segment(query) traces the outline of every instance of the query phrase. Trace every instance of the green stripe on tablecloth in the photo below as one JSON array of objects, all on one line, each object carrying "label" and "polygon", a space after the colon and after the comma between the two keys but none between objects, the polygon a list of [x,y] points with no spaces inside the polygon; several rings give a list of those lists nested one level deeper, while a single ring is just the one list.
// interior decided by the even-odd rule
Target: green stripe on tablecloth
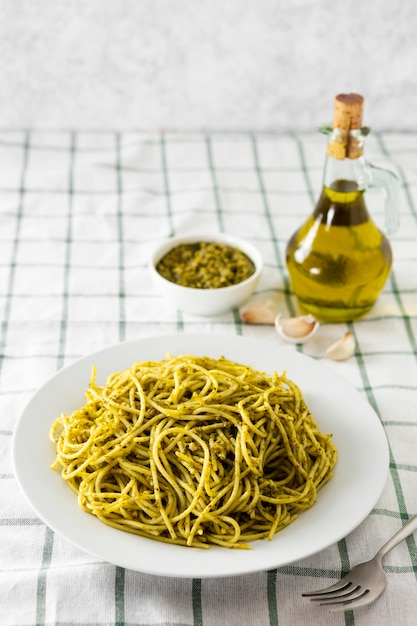
[{"label": "green stripe on tablecloth", "polygon": [[383,422],[385,426],[404,426],[414,428],[412,427],[417,427],[417,423],[416,422],[398,421],[387,420]]},{"label": "green stripe on tablecloth", "polygon": [[47,577],[47,572],[51,563],[54,539],[54,533],[49,527],[45,526],[45,536],[42,555],[42,561],[38,574],[36,598],[36,622],[37,626],[41,626],[45,623],[46,611],[46,599],[47,591],[46,587]]},{"label": "green stripe on tablecloth", "polygon": [[[395,261],[390,277],[390,282],[392,286],[392,290],[402,315],[407,335],[415,357],[417,358],[417,343],[411,325],[410,317],[407,315],[399,292],[398,285],[395,275]],[[397,164],[397,171],[400,177],[401,183],[404,190],[407,203],[412,215],[417,218],[417,211],[413,201],[412,195],[410,191],[410,187],[403,169]],[[391,158],[389,151],[381,135],[377,134],[377,139],[380,147],[383,154],[389,158]]]},{"label": "green stripe on tablecloth", "polygon": [[116,162],[115,166],[116,172],[117,204],[116,214],[117,220],[118,257],[119,291],[119,341],[124,341],[125,337],[125,295],[124,272],[124,239],[123,222],[122,199],[123,188],[122,184],[121,165],[121,142],[120,133],[116,133],[115,142]]},{"label": "green stripe on tablecloth", "polygon": [[392,286],[392,291],[394,295],[402,315],[402,317],[409,342],[414,355],[417,360],[417,341],[414,334],[411,324],[411,319],[406,312],[400,294],[397,281],[395,275],[395,268],[391,272],[390,279]]},{"label": "green stripe on tablecloth", "polygon": [[[398,287],[398,283],[395,274],[395,265],[394,266],[390,278],[392,286],[392,290],[402,315],[403,320],[408,339],[414,355],[417,361],[417,341],[411,326],[411,319],[407,314]],[[417,218],[417,212],[410,190],[409,184],[402,168],[397,165],[398,170],[405,193],[409,209],[413,216]],[[379,143],[384,154],[390,158],[390,155],[385,143],[380,135],[377,135]]]},{"label": "green stripe on tablecloth", "polygon": [[206,135],[205,138],[207,157],[208,165],[212,180],[213,184],[213,191],[215,202],[216,212],[219,228],[222,233],[224,230],[224,226],[222,210],[221,205],[218,185],[214,163],[213,158],[212,143],[210,135]]},{"label": "green stripe on tablecloth", "polygon": [[313,190],[313,187],[311,183],[307,165],[306,163],[303,145],[299,138],[296,134],[292,135],[298,151],[302,174],[305,181],[306,187],[310,200],[312,208],[315,206],[317,199]]},{"label": "green stripe on tablecloth", "polygon": [[201,593],[202,581],[198,578],[194,578],[192,581],[192,599],[193,621],[193,626],[203,626],[202,607],[202,600]]},{"label": "green stripe on tablecloth", "polygon": [[355,349],[355,356],[359,369],[363,387],[367,394],[368,400],[371,405],[379,417],[379,412],[373,391],[368,377],[362,352],[361,353],[358,338],[355,331],[355,327],[352,322],[348,322],[347,327],[348,331],[354,336],[356,348]]},{"label": "green stripe on tablecloth", "polygon": [[69,278],[71,263],[71,249],[73,233],[73,218],[72,214],[73,210],[74,186],[74,168],[76,148],[76,135],[71,132],[70,141],[70,157],[68,179],[68,187],[67,191],[68,199],[67,224],[66,226],[65,249],[64,273],[63,282],[62,305],[62,318],[61,318],[57,365],[58,369],[62,367],[64,360],[68,318]]},{"label": "green stripe on tablecloth", "polygon": [[[417,218],[417,212],[410,189],[410,186],[406,178],[403,168],[396,161],[396,170],[400,177],[401,182],[406,196],[407,202],[413,216]],[[382,153],[388,158],[392,160],[392,157],[382,136],[380,133],[374,133]]]},{"label": "green stripe on tablecloth", "polygon": [[236,333],[238,335],[242,336],[243,334],[243,323],[240,316],[240,312],[238,308],[233,309],[233,321]]},{"label": "green stripe on tablecloth", "polygon": [[0,518],[0,526],[39,526],[44,525],[44,522],[38,518],[24,518],[21,517],[17,518]]},{"label": "green stripe on tablecloth", "polygon": [[25,183],[29,159],[30,143],[30,134],[26,133],[22,148],[22,166],[20,178],[20,182],[18,192],[18,204],[16,214],[16,223],[12,243],[12,247],[9,277],[5,295],[5,302],[4,317],[1,325],[0,348],[0,379],[1,379],[3,363],[10,317],[12,299],[17,261],[17,255],[20,237],[25,195]]},{"label": "green stripe on tablecloth", "polygon": [[[340,558],[341,562],[341,570],[338,574],[338,579],[342,577],[347,574],[351,567],[347,545],[345,539],[341,539],[337,544]],[[348,626],[352,626],[355,624],[355,620],[353,611],[347,611],[344,613],[345,625]]]},{"label": "green stripe on tablecloth", "polygon": [[[354,324],[351,322],[347,324],[348,330],[352,333],[355,338],[356,347],[355,354],[364,388],[369,402],[380,418],[380,414],[376,399],[366,371],[365,361],[361,352],[357,336],[355,330]],[[401,485],[391,447],[389,445],[390,463],[390,467],[398,504],[400,509],[401,517],[404,515],[408,518],[403,491]]]},{"label": "green stripe on tablecloth", "polygon": [[351,566],[347,546],[345,539],[343,539],[338,542],[338,547],[341,563],[341,570],[340,575],[344,575],[350,570]]},{"label": "green stripe on tablecloth", "polygon": [[[136,621],[133,622],[129,621],[124,623],[120,626],[191,626],[189,622],[174,622],[173,621],[165,622],[167,621],[155,623],[154,621],[150,622]],[[75,625],[74,622],[62,621],[54,621],[52,626],[117,626],[114,621],[84,622],[77,622]],[[30,626],[27,624],[20,624],[17,626]],[[44,626],[43,624],[36,626]]]},{"label": "green stripe on tablecloth", "polygon": [[[177,235],[174,225],[173,214],[171,199],[171,192],[169,182],[168,162],[167,158],[166,139],[165,133],[161,133],[159,142],[160,148],[162,172],[163,188],[163,194],[165,198],[166,214],[168,221],[168,231],[166,235],[167,238]],[[184,323],[182,311],[177,311],[176,331],[180,333],[184,331]]]},{"label": "green stripe on tablecloth", "polygon": [[269,626],[278,626],[278,620],[277,599],[276,592],[277,574],[277,570],[275,569],[267,572],[267,589],[266,587],[269,619]]},{"label": "green stripe on tablecloth", "polygon": [[115,570],[115,626],[124,626],[125,622],[125,569],[121,567],[116,567]]},{"label": "green stripe on tablecloth", "polygon": [[162,169],[163,191],[165,198],[166,212],[168,220],[169,229],[168,236],[174,236],[173,214],[172,212],[171,197],[168,170],[167,166],[166,143],[166,138],[164,133],[160,133],[160,143],[161,161]]},{"label": "green stripe on tablecloth", "polygon": [[277,267],[280,272],[284,288],[283,292],[290,316],[295,316],[295,310],[290,296],[291,292],[286,270],[285,271],[284,262],[281,258],[278,242],[278,238],[276,234],[267,197],[265,186],[263,179],[263,174],[260,165],[256,135],[251,135],[251,140],[255,171],[257,176],[265,216],[269,230],[269,235],[272,242],[276,261]]}]

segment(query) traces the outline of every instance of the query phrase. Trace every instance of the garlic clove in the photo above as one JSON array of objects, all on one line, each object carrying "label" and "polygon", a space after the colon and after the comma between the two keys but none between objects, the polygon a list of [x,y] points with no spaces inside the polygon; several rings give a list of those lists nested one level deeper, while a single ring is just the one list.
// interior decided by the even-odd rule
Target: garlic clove
[{"label": "garlic clove", "polygon": [[244,311],[241,315],[241,319],[245,322],[251,324],[268,324],[273,325],[275,318],[275,314],[273,310],[267,305],[254,305]]},{"label": "garlic clove", "polygon": [[320,325],[318,321],[311,315],[302,316],[290,318],[282,318],[279,314],[275,319],[275,327],[279,335],[288,342],[300,344],[305,342],[313,336],[317,331]]},{"label": "garlic clove", "polygon": [[345,360],[349,358],[353,355],[355,351],[356,343],[353,334],[349,332],[346,332],[343,338],[338,340],[328,347],[324,354],[328,358],[336,361]]}]

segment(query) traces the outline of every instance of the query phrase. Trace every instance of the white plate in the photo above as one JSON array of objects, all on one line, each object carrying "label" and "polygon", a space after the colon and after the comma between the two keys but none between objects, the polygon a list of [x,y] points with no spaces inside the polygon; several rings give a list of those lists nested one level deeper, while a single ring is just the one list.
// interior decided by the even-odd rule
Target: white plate
[{"label": "white plate", "polygon": [[[14,433],[13,456],[18,483],[37,515],[52,529],[83,550],[102,560],[130,569],[157,575],[200,578],[238,575],[267,570],[306,558],[335,543],[356,528],[372,510],[384,487],[388,472],[389,454],[385,433],[377,415],[359,393],[323,365],[297,352],[259,340],[226,335],[188,335],[184,334],[141,339],[112,346],[84,358],[59,371],[34,395],[21,416]],[[284,371],[300,387],[320,430],[332,434],[339,456],[333,479],[319,492],[317,503],[271,540],[253,541],[252,550],[234,550],[213,546],[207,550],[171,545],[123,532],[107,526],[79,508],[75,494],[62,479],[59,472],[49,469],[55,455],[54,447],[48,440],[49,425],[63,412],[70,413],[84,404],[92,366],[97,365],[97,383],[102,384],[110,373],[124,369],[136,361],[165,359],[167,351],[174,355],[189,354],[228,358],[270,373]]]}]

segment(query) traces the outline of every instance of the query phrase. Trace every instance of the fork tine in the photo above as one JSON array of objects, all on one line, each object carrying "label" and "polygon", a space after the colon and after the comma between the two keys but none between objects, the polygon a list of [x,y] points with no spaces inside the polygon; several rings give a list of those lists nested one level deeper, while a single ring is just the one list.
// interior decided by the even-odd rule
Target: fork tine
[{"label": "fork tine", "polygon": [[372,589],[372,590],[364,588],[364,593],[358,598],[354,600],[350,601],[348,599],[341,601],[337,604],[330,606],[329,611],[333,612],[342,611],[352,610],[366,606],[367,606],[377,600],[383,593],[386,587],[384,586],[378,589]]},{"label": "fork tine", "polygon": [[345,601],[344,603],[340,603],[329,608],[329,612],[336,612],[352,610],[359,608],[364,607],[374,602],[382,593],[382,592],[375,594],[371,593],[365,594],[357,600],[350,602]]},{"label": "fork tine", "polygon": [[319,604],[324,606],[333,604],[338,603],[344,603],[346,604],[360,599],[368,595],[370,591],[366,588],[359,586],[353,588],[347,592],[337,595],[335,594],[330,597],[325,597],[317,598],[316,601],[319,601]]},{"label": "fork tine", "polygon": [[343,600],[348,598],[357,596],[361,587],[357,586],[356,587],[349,583],[349,585],[336,590],[323,593],[319,593],[316,595],[310,595],[309,598],[312,601],[323,601],[320,603],[324,603],[328,600],[338,599]]},{"label": "fork tine", "polygon": [[328,587],[318,590],[307,592],[302,593],[302,596],[307,597],[314,598],[312,597],[316,596],[318,600],[321,597],[333,592],[341,591],[351,586],[352,583],[345,577],[336,583]]}]

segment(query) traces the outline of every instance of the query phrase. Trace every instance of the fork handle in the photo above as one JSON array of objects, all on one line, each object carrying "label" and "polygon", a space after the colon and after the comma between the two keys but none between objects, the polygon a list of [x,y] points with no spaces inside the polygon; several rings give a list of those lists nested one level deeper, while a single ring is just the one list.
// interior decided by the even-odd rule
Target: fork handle
[{"label": "fork handle", "polygon": [[406,538],[416,530],[417,530],[417,515],[410,520],[396,533],[386,542],[378,552],[376,556],[380,560],[391,550],[399,543]]}]

